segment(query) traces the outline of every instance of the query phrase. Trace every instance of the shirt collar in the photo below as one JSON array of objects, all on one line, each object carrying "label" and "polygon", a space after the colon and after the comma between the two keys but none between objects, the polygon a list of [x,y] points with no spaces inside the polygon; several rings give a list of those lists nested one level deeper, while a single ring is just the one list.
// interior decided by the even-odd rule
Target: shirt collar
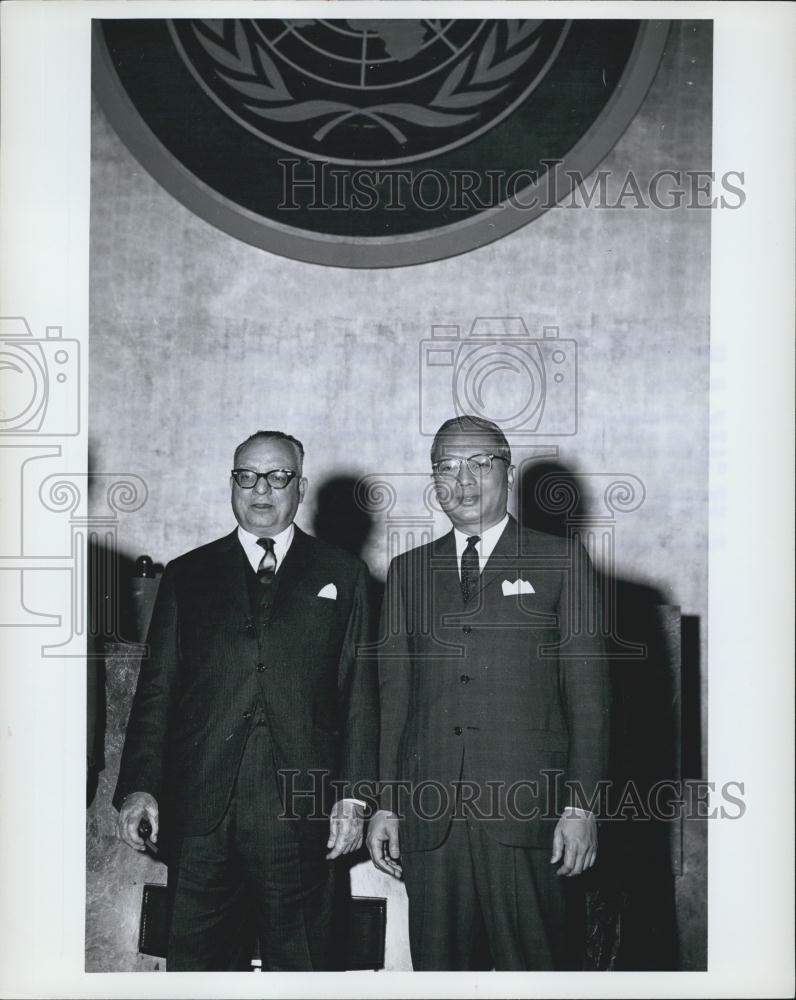
[{"label": "shirt collar", "polygon": [[[262,558],[264,550],[257,543],[258,538],[264,536],[251,533],[239,526],[237,532],[240,543],[252,568],[256,570]],[[287,528],[277,534],[269,536],[273,538],[277,570],[287,553],[293,540],[294,534],[294,526],[292,522]]]},{"label": "shirt collar", "polygon": [[[509,520],[509,516],[507,512],[501,521],[489,528],[481,534],[480,539],[476,546],[479,556],[480,565],[482,570],[491,555]],[[457,558],[459,562],[467,544],[467,538],[471,536],[464,533],[457,528],[453,528],[456,547]]]}]

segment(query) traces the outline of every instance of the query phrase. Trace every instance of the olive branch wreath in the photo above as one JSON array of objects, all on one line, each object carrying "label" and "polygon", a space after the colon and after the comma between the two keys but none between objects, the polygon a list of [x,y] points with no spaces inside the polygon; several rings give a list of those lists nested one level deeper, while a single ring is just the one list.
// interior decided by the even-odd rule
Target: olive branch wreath
[{"label": "olive branch wreath", "polygon": [[498,48],[498,24],[492,28],[469,76],[465,81],[475,54],[471,53],[450,71],[427,106],[406,102],[396,102],[359,106],[335,100],[311,100],[295,101],[275,63],[263,46],[249,39],[242,21],[235,19],[230,48],[215,27],[219,22],[197,21],[193,26],[197,39],[213,63],[219,77],[242,96],[258,102],[244,104],[247,110],[263,118],[278,122],[308,121],[331,116],[312,136],[317,141],[321,141],[338,126],[351,118],[364,117],[381,126],[402,146],[408,138],[396,124],[395,119],[424,127],[451,127],[476,117],[477,109],[506,88],[509,82],[502,82],[528,60],[539,44],[540,38],[516,51],[543,24],[541,20],[506,20],[506,36],[503,44]]}]

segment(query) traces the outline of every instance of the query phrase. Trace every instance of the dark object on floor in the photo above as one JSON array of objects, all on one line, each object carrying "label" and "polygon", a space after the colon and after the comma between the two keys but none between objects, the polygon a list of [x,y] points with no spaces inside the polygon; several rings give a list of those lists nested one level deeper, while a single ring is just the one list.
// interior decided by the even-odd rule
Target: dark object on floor
[{"label": "dark object on floor", "polygon": [[[345,944],[345,970],[378,970],[384,967],[386,921],[386,898],[351,897]],[[147,883],[143,887],[138,949],[140,953],[162,958],[166,957],[168,933],[167,898],[167,886]]]},{"label": "dark object on floor", "polygon": [[346,970],[379,970],[384,968],[387,900],[383,898],[369,897],[351,897],[346,945]]},{"label": "dark object on floor", "polygon": [[166,886],[157,884],[144,884],[143,889],[138,949],[140,953],[165,958],[168,935],[167,896]]}]

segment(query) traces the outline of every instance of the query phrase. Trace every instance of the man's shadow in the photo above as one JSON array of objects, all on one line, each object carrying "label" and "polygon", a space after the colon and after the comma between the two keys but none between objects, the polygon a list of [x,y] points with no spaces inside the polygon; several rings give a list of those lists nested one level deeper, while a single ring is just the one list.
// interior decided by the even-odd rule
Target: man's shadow
[{"label": "man's shadow", "polygon": [[[372,514],[362,509],[356,498],[356,486],[360,478],[352,474],[339,474],[324,481],[316,492],[316,510],[311,532],[318,538],[344,549],[361,559],[375,523]],[[353,928],[350,905],[350,869],[370,857],[364,845],[360,850],[337,860],[335,867],[337,882],[338,900],[335,924],[335,949],[337,956],[335,968],[348,968],[346,958],[352,944]],[[371,635],[377,634],[379,616],[385,585],[368,573],[370,605],[371,613]]]},{"label": "man's shadow", "polygon": [[[683,667],[698,674],[691,649],[681,658],[681,624],[674,613],[661,610],[666,598],[654,584],[622,577],[615,566],[597,567],[599,582],[612,607],[613,635],[607,642],[613,699],[611,735],[609,811],[616,814],[624,805],[627,817],[637,815],[637,801],[646,804],[657,781],[680,778],[683,773],[682,735],[698,742],[700,734],[692,723],[686,734],[682,726]],[[601,822],[598,865],[580,881],[586,904],[580,912],[586,925],[577,929],[586,939],[584,968],[627,970],[672,970],[678,968],[677,932],[674,891],[673,844],[679,844],[679,829],[662,819],[627,818]],[[519,469],[518,519],[524,526],[566,538],[575,519],[589,518],[575,471],[558,462],[528,460]],[[550,495],[550,482],[559,482],[577,497],[574,508],[563,514],[550,509],[541,498]],[[644,647],[647,653],[628,656],[628,646]],[[694,682],[687,682],[693,695]],[[699,747],[689,753],[699,755]]]},{"label": "man's shadow", "polygon": [[[360,477],[350,474],[340,474],[323,481],[316,494],[316,509],[313,524],[313,534],[320,539],[342,548],[361,559],[375,525],[375,520],[371,513],[363,509],[356,499],[356,488]],[[369,574],[372,610],[377,620],[384,589],[384,585]]]},{"label": "man's shadow", "polygon": [[[90,806],[95,799],[100,775],[105,768],[105,745],[108,723],[106,652],[109,645],[142,642],[143,638],[139,610],[135,602],[135,580],[142,571],[136,559],[111,542],[107,531],[88,532],[86,558],[86,586],[87,604],[86,623],[87,659],[86,806]],[[88,458],[88,507],[90,516],[102,510],[102,503],[93,447],[90,443]],[[160,567],[150,565],[145,572],[154,574]]]}]

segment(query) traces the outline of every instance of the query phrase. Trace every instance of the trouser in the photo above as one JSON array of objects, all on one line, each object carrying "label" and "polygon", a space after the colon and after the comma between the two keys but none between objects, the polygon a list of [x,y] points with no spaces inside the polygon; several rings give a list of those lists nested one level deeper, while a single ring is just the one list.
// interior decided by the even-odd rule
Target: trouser
[{"label": "trouser", "polygon": [[414,971],[440,971],[480,969],[517,970],[550,970],[564,967],[566,958],[564,943],[565,919],[565,880],[554,873],[558,865],[550,865],[551,849],[512,847],[498,843],[486,831],[486,821],[474,821],[470,816],[453,819],[445,842],[431,851],[403,852],[401,859],[409,903],[409,936]]},{"label": "trouser", "polygon": [[259,724],[252,729],[245,747],[229,806],[218,826],[208,834],[183,838],[177,846],[167,875],[171,918],[167,958],[167,971],[229,971],[249,969],[257,936],[264,971],[307,971],[329,968],[334,890],[334,863],[325,861],[326,837],[321,830],[309,838],[299,838],[295,823],[278,817],[282,808],[268,727]]}]

